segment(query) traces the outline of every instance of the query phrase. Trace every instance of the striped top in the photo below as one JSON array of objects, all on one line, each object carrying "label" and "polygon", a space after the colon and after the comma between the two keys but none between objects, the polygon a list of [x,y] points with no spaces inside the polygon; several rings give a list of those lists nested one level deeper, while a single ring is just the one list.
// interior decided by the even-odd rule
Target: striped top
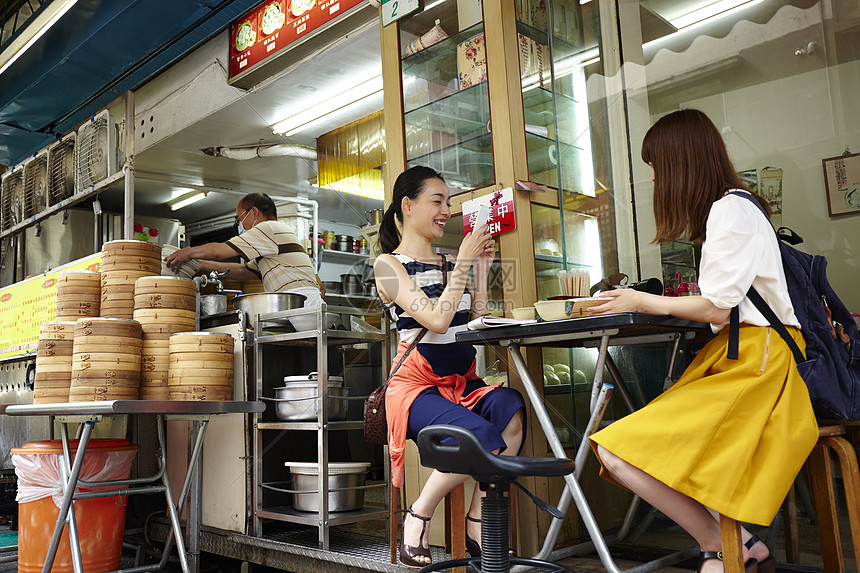
[{"label": "striped top", "polygon": [[[455,340],[457,332],[466,331],[471,309],[471,294],[467,288],[459,302],[453,319],[447,331],[443,335],[428,331],[417,345],[417,349],[432,367],[435,374],[439,376],[447,376],[453,374],[465,374],[471,366],[476,354],[474,346],[457,344]],[[412,279],[428,298],[434,305],[443,291],[441,265],[423,263],[401,254],[391,253],[404,267]],[[395,323],[402,343],[411,344],[422,330],[422,325],[408,314],[407,310],[392,302],[386,307]],[[452,271],[454,264],[449,257],[445,256],[447,274]]]},{"label": "striped top", "polygon": [[226,243],[247,261],[247,268],[261,277],[265,292],[281,292],[301,287],[311,287],[318,288],[315,272],[305,248],[299,241],[296,235],[290,231],[287,225],[278,221],[262,221],[241,235],[231,238]]}]

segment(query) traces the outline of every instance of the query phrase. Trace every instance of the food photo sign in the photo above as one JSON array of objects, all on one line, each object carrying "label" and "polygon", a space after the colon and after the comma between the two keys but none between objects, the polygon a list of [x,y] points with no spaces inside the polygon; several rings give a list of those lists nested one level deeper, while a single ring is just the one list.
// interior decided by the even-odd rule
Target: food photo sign
[{"label": "food photo sign", "polygon": [[231,24],[229,75],[232,78],[245,72],[292,43],[357,5],[362,0],[268,0],[242,16]]},{"label": "food photo sign", "polygon": [[508,187],[480,197],[462,203],[464,228],[464,235],[470,233],[476,225],[482,207],[486,207],[488,229],[491,235],[497,235],[515,230],[514,200],[512,188]]}]

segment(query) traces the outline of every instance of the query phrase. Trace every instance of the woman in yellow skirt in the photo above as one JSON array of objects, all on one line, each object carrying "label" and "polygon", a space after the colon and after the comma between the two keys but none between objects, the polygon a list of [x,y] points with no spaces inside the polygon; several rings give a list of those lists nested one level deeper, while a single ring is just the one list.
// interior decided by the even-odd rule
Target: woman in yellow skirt
[{"label": "woman in yellow skirt", "polygon": [[[696,357],[677,383],[646,406],[591,436],[591,444],[600,459],[603,477],[633,492],[679,524],[698,541],[701,550],[699,572],[722,572],[719,513],[743,522],[770,525],[794,479],[817,440],[818,431],[807,389],[799,374],[788,346],[744,295],[753,285],[788,329],[801,349],[805,347],[787,290],[778,244],[769,220],[750,201],[726,192],[735,191],[749,192],[736,173],[718,129],[701,111],[688,109],[666,115],[653,125],[643,140],[642,157],[652,168],[657,242],[673,241],[685,234],[693,242],[703,242],[699,281],[702,296],[664,297],[627,289],[603,292],[613,300],[590,310],[594,314],[634,311],[668,315],[710,323],[716,336]],[[748,570],[771,573],[776,565],[767,545],[743,529],[744,557]],[[727,358],[729,316],[732,308],[740,308],[739,359]],[[769,214],[768,203],[753,195]]]}]

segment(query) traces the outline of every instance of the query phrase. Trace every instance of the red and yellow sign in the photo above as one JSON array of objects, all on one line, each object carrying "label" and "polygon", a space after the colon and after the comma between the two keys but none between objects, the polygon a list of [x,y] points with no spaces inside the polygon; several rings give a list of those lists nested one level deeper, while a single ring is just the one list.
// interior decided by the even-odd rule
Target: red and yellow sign
[{"label": "red and yellow sign", "polygon": [[248,70],[293,42],[359,4],[363,0],[268,0],[232,23],[229,68],[229,77],[232,78]]},{"label": "red and yellow sign", "polygon": [[100,270],[101,253],[97,253],[48,272],[0,289],[0,359],[34,353],[38,344],[39,331],[43,322],[53,320],[55,312],[58,273],[68,270],[91,270],[96,271]]}]

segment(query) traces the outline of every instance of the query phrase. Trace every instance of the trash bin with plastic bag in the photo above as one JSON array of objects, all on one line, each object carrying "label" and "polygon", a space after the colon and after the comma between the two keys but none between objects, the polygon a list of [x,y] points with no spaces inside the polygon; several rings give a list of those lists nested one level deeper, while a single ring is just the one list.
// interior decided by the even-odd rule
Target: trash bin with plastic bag
[{"label": "trash bin with plastic bag", "polygon": [[[63,487],[59,463],[63,450],[61,440],[48,440],[27,443],[10,451],[18,482],[19,524],[18,573],[37,573],[42,570],[63,497]],[[74,502],[74,507],[84,572],[93,573],[117,570],[120,564],[126,509],[126,496],[78,500]],[[80,474],[80,480],[99,481],[130,478],[131,465],[138,448],[123,439],[92,439],[88,443]],[[53,573],[73,573],[73,568],[67,526],[63,532],[52,569]],[[70,454],[73,458],[77,450],[78,440],[70,440]],[[121,486],[94,488],[96,490],[107,490]],[[91,489],[78,487],[77,491],[92,491]]]}]

